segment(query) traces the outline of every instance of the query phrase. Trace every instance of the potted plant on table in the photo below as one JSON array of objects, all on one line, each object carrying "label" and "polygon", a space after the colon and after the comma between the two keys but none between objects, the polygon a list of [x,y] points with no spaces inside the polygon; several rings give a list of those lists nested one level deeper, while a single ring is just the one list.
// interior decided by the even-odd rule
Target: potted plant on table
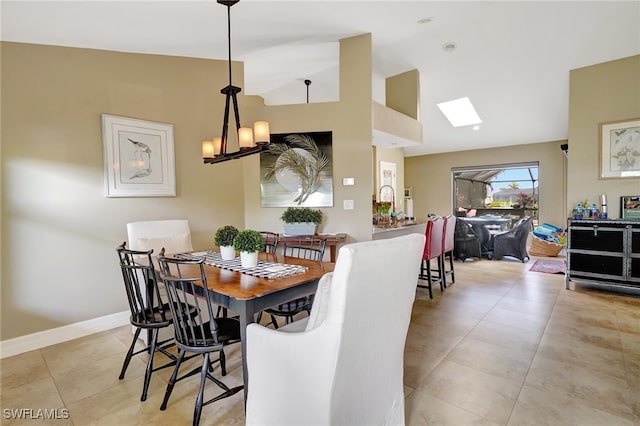
[{"label": "potted plant on table", "polygon": [[233,226],[228,225],[219,228],[215,234],[215,245],[219,247],[220,249],[221,256],[223,260],[231,260],[235,258],[234,241],[239,232],[239,230]]},{"label": "potted plant on table", "polygon": [[247,229],[239,232],[235,238],[233,243],[234,249],[240,252],[242,267],[248,268],[257,266],[258,260],[258,252],[264,250],[264,240],[258,231]]},{"label": "potted plant on table", "polygon": [[313,235],[316,233],[318,224],[322,222],[322,211],[309,208],[310,207],[288,207],[282,214],[281,219],[284,223],[284,233],[287,235]]}]

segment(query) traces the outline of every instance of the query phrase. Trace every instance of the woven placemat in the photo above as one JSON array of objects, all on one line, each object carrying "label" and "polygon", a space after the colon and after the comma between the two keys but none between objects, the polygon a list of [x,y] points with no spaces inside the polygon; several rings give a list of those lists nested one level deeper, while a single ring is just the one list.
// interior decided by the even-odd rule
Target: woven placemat
[{"label": "woven placemat", "polygon": [[275,279],[306,272],[308,268],[303,266],[272,262],[259,260],[257,267],[247,268],[242,267],[240,257],[237,257],[232,260],[223,260],[219,252],[207,251],[195,252],[179,254],[175,257],[186,259],[199,259],[204,258],[205,264],[223,269],[239,272],[249,275],[270,279]]}]

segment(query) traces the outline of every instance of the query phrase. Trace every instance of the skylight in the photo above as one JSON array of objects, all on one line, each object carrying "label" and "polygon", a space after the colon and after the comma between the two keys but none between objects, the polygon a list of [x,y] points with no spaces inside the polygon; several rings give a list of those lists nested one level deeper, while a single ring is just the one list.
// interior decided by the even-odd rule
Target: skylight
[{"label": "skylight", "polygon": [[468,97],[458,99],[437,104],[438,107],[447,118],[453,127],[458,127],[482,123],[482,122],[471,102]]}]

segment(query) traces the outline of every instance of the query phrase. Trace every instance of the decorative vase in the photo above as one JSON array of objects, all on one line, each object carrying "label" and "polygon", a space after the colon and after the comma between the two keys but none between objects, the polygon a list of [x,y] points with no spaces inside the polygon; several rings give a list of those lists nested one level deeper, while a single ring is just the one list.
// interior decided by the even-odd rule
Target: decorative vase
[{"label": "decorative vase", "polygon": [[235,259],[235,250],[232,244],[229,246],[220,246],[220,252],[222,260],[231,260]]},{"label": "decorative vase", "polygon": [[242,251],[240,252],[241,262],[241,266],[244,268],[249,268],[257,266],[258,262],[258,252],[248,252]]}]

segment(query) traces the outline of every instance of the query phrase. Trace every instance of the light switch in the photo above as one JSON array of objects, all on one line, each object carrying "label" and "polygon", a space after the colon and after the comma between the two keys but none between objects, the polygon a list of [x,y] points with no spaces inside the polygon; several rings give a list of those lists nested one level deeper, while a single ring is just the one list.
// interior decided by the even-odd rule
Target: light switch
[{"label": "light switch", "polygon": [[354,182],[354,178],[352,177],[347,177],[343,178],[343,186],[351,186],[355,184]]},{"label": "light switch", "polygon": [[354,200],[343,200],[343,208],[346,210],[353,210],[354,208]]}]

